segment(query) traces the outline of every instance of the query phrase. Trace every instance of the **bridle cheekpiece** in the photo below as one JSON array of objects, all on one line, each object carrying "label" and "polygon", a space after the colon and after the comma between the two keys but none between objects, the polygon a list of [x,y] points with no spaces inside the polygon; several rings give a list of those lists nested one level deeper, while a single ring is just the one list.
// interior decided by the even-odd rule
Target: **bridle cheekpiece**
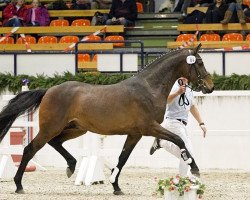
[{"label": "bridle cheekpiece", "polygon": [[[201,76],[200,72],[199,74],[199,70],[198,70],[196,65],[194,64],[198,61],[196,60],[202,60],[201,58],[197,58],[196,56],[191,54],[191,51],[189,51],[191,55],[189,55],[186,57],[186,61],[189,66],[190,66],[189,71],[189,77],[191,77],[191,72],[192,68],[194,68],[198,79],[197,82],[197,87],[196,85],[195,89],[192,86],[192,90],[200,90],[201,87],[206,88],[206,85],[203,79],[207,76],[211,74],[207,73],[203,76]],[[198,52],[194,53],[197,54],[197,53]]]}]

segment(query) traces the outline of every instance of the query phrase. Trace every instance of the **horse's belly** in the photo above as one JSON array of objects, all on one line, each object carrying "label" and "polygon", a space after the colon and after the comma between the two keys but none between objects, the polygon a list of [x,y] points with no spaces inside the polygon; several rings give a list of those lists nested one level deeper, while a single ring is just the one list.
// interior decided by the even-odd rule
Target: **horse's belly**
[{"label": "horse's belly", "polygon": [[102,134],[106,135],[113,134],[126,134],[132,130],[135,130],[137,126],[137,122],[132,115],[126,114],[125,113],[121,114],[117,114],[101,112],[92,112],[90,113],[82,113],[78,119],[78,124],[84,129],[86,129],[93,132]]}]

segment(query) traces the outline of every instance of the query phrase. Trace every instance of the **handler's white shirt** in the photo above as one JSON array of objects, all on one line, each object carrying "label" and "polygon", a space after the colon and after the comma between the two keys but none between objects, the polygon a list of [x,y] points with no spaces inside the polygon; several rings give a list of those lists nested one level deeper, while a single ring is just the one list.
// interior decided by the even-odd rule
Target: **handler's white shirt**
[{"label": "handler's white shirt", "polygon": [[[186,90],[185,95],[187,99],[185,99],[185,102],[189,101],[189,105],[184,105],[180,106],[179,103],[179,101],[180,95],[179,95],[173,99],[171,103],[167,105],[165,116],[166,118],[175,119],[180,119],[185,121],[186,123],[188,120],[188,115],[191,107],[194,103],[193,93],[191,89],[188,87],[186,87]],[[171,90],[170,94],[172,94],[178,90],[180,86],[177,79]],[[180,103],[183,104],[183,100],[182,99]]]}]

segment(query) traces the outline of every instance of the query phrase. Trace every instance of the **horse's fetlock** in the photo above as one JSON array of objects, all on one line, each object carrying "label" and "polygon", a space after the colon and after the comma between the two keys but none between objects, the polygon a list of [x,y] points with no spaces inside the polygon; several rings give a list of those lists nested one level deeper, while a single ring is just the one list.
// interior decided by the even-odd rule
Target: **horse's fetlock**
[{"label": "horse's fetlock", "polygon": [[117,179],[117,175],[118,175],[120,170],[118,170],[120,169],[116,167],[112,169],[111,172],[111,176],[109,178],[110,183],[113,183],[111,184],[115,183],[116,179]]}]

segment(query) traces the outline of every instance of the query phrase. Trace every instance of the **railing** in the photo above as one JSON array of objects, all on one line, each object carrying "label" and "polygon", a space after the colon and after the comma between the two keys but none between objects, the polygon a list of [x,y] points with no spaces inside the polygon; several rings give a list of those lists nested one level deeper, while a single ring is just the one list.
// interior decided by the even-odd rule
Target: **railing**
[{"label": "railing", "polygon": [[[234,73],[240,75],[250,74],[250,69],[249,65],[250,61],[250,55],[249,57],[250,50],[244,50],[224,51],[223,49],[219,50],[206,50],[202,49],[199,53],[202,58],[205,65],[207,69],[210,73],[214,73],[214,72],[219,75],[230,75]],[[149,63],[148,58],[151,57],[156,57],[163,53],[167,53],[166,52],[162,52],[156,51],[158,52],[147,52],[145,55],[145,63]]]},{"label": "railing", "polygon": [[[140,69],[143,69],[144,67],[144,46],[143,42],[139,41],[127,40],[122,41],[121,40],[117,41],[81,41],[77,43],[76,42],[75,51],[75,68],[77,73],[78,71],[78,57],[77,57],[79,53],[98,54],[120,54],[120,70],[119,72],[127,72],[123,70],[123,55],[126,54],[131,54],[131,53],[135,54],[140,54]],[[85,43],[124,43],[125,46],[122,48],[115,48],[111,50],[105,50],[107,51],[99,50],[87,50],[79,51],[79,45]],[[132,44],[139,44],[140,46],[139,50],[136,50],[129,46],[127,46]],[[104,71],[107,72],[111,73],[113,72],[117,72],[119,71]]]}]

